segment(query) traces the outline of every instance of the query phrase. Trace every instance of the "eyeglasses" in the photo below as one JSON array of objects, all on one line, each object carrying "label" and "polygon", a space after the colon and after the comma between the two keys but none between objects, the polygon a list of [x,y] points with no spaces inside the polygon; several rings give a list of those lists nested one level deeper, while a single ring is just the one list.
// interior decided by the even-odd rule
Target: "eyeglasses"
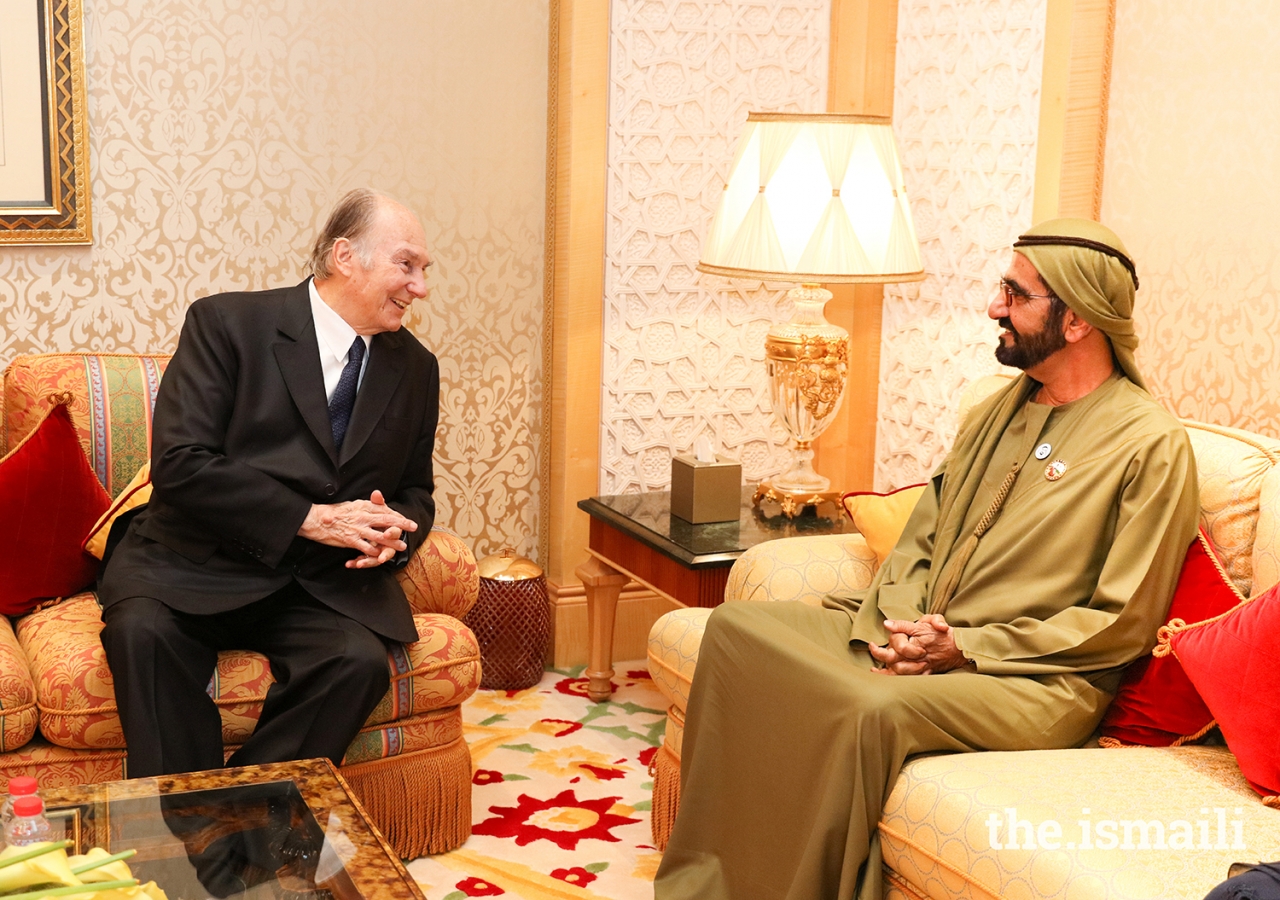
[{"label": "eyeglasses", "polygon": [[1057,299],[1055,294],[1051,293],[1043,294],[1038,294],[1027,292],[1019,286],[1003,278],[1000,281],[1000,287],[1003,292],[1007,305],[1012,306],[1016,301],[1025,302],[1031,299]]}]

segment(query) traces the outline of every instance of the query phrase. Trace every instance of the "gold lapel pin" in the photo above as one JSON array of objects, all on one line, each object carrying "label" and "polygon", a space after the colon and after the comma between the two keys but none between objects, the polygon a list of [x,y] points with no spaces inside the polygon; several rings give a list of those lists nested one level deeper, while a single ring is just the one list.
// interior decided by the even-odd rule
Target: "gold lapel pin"
[{"label": "gold lapel pin", "polygon": [[1059,458],[1048,464],[1045,470],[1045,478],[1051,482],[1059,480],[1063,475],[1067,468],[1067,463]]}]

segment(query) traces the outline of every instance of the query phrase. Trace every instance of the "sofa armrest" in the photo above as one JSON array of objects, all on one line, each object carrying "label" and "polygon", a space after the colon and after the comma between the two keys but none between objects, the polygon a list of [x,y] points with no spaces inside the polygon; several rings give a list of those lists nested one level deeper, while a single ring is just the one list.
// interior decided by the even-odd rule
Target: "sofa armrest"
[{"label": "sofa armrest", "polygon": [[647,648],[647,666],[654,684],[669,701],[682,711],[687,708],[688,696],[706,623],[712,611],[708,608],[690,607],[671,611],[660,617],[650,631]]},{"label": "sofa armrest", "polygon": [[403,569],[395,573],[414,613],[442,613],[461,619],[478,600],[479,580],[477,564],[472,552],[457,534],[439,526],[434,526],[428,536]]},{"label": "sofa armrest", "polygon": [[[765,542],[746,551],[735,563],[730,573],[725,594],[725,601],[743,601],[794,600],[817,606],[828,593],[861,589],[869,585],[877,568],[876,557],[860,534],[843,534],[781,539]],[[666,613],[652,627],[648,640],[648,667],[655,685],[674,706],[683,711],[686,707],[702,638],[711,609],[685,608]]]},{"label": "sofa armrest", "polygon": [[32,675],[30,665],[8,618],[0,615],[0,751],[7,752],[20,748],[34,736],[38,724],[37,687]]},{"label": "sofa armrest", "polygon": [[792,600],[819,607],[826,594],[862,589],[870,584],[877,567],[876,557],[861,534],[841,534],[779,539],[763,543],[749,549],[736,561],[729,575],[725,593],[725,601],[767,601]]}]

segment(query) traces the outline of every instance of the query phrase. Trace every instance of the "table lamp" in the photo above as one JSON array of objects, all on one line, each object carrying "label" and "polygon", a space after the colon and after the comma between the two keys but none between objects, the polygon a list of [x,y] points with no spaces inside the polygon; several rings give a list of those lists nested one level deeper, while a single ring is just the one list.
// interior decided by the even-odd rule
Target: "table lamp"
[{"label": "table lamp", "polygon": [[902,282],[923,280],[924,274],[889,118],[836,114],[750,113],[697,268],[704,273],[756,280],[799,283],[786,294],[795,306],[791,321],[771,327],[764,343],[773,411],[793,442],[791,465],[781,476],[761,484],[754,495],[757,506],[766,499],[779,503],[785,515],[794,516],[805,506],[839,501],[840,492],[830,491],[830,480],[814,470],[812,441],[825,430],[841,403],[848,374],[849,332],[824,320],[823,308],[832,295],[821,283]]}]

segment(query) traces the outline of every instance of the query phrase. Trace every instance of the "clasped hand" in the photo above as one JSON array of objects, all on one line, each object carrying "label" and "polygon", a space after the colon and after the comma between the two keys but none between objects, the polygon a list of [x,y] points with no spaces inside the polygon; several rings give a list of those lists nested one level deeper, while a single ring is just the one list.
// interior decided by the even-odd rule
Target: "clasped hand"
[{"label": "clasped hand", "polygon": [[401,539],[405,533],[417,531],[417,524],[387,505],[381,491],[375,490],[368,501],[358,500],[332,504],[313,504],[297,534],[301,537],[331,546],[352,548],[360,552],[360,556],[346,562],[347,568],[368,568],[380,565],[392,559],[397,553],[407,549],[407,544]]},{"label": "clasped hand", "polygon": [[970,664],[956,646],[952,629],[943,616],[935,614],[927,614],[914,622],[902,620],[886,620],[885,626],[890,636],[883,647],[868,643],[868,652],[882,666],[872,671],[890,675],[915,675],[938,674]]}]

